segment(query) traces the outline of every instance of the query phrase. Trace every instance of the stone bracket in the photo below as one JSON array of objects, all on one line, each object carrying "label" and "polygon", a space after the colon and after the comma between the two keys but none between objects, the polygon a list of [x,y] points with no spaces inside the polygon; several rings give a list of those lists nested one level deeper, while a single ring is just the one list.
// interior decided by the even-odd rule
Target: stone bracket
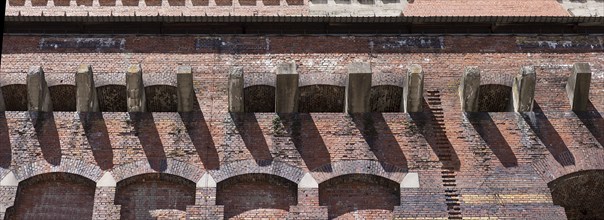
[{"label": "stone bracket", "polygon": [[243,68],[239,67],[232,67],[229,73],[228,88],[228,107],[229,112],[237,113],[241,113],[245,111],[244,104],[244,77]]},{"label": "stone bracket", "polygon": [[461,83],[459,87],[459,93],[461,105],[461,110],[465,112],[477,112],[479,109],[479,99],[480,77],[481,77],[480,70],[476,67],[467,67],[464,72],[462,76]]},{"label": "stone bracket", "polygon": [[77,105],[77,112],[98,112],[99,108],[96,89],[94,82],[92,69],[90,65],[85,65],[83,64],[79,66],[75,76],[76,82],[75,80],[77,91],[76,99]]},{"label": "stone bracket", "polygon": [[574,63],[571,75],[568,80],[566,87],[567,95],[570,101],[571,107],[573,111],[586,111],[589,100],[589,89],[591,81],[591,71],[590,67],[588,63]]},{"label": "stone bracket", "polygon": [[423,70],[421,66],[416,64],[412,64],[409,68],[407,72],[407,79],[404,85],[403,90],[403,104],[401,109],[405,112],[421,112],[423,103],[423,94],[424,74]]},{"label": "stone bracket", "polygon": [[195,100],[195,93],[193,85],[193,79],[192,70],[191,66],[179,66],[177,70],[177,86],[178,106],[177,108],[178,112],[189,112],[193,111]]},{"label": "stone bracket", "polygon": [[514,79],[512,90],[512,102],[513,108],[515,112],[528,112],[532,111],[534,100],[534,96],[536,84],[536,74],[534,66],[525,66],[521,68],[520,72]]},{"label": "stone bracket", "polygon": [[296,64],[293,62],[286,63],[282,63],[278,65],[276,73],[275,104],[275,112],[280,113],[293,113],[298,112],[299,90],[299,76],[296,70]]},{"label": "stone bracket", "polygon": [[49,89],[48,88],[44,72],[41,66],[34,66],[29,69],[27,77],[28,106],[28,110],[31,111],[52,112],[52,106]]},{"label": "stone bracket", "polygon": [[127,102],[128,112],[146,112],[146,102],[145,93],[142,75],[142,70],[140,64],[134,64],[129,66],[126,75],[127,98]]},{"label": "stone bracket", "polygon": [[345,112],[350,113],[365,113],[371,111],[370,100],[372,80],[372,74],[371,65],[368,63],[362,63],[358,62],[356,63],[352,63],[348,65],[348,76],[345,91]]}]

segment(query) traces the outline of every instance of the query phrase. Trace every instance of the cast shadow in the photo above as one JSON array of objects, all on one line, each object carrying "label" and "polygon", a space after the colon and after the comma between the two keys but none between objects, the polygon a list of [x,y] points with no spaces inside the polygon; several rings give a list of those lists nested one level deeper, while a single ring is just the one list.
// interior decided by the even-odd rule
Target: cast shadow
[{"label": "cast shadow", "polygon": [[359,113],[357,114],[350,114],[356,127],[361,133],[364,139],[368,144],[371,150],[378,159],[385,170],[393,170],[392,167],[387,166],[393,166],[400,169],[407,170],[408,168],[407,160],[398,142],[392,133],[382,114],[383,113]]},{"label": "cast shadow", "polygon": [[279,116],[288,134],[290,134],[293,142],[307,167],[311,171],[323,166],[331,164],[330,154],[313,119],[309,113],[292,113],[290,114],[280,113]]},{"label": "cast shadow", "polygon": [[237,130],[242,138],[246,148],[248,149],[252,156],[256,161],[272,161],[273,159],[269,147],[266,142],[264,135],[254,113],[230,113],[232,120],[235,125]]},{"label": "cast shadow", "polygon": [[167,160],[163,145],[160,138],[159,133],[155,124],[153,116],[151,112],[129,112],[130,120],[133,125],[135,134],[138,138],[142,147],[147,158],[151,168],[156,171],[161,172],[165,171],[167,168]]},{"label": "cast shadow", "polygon": [[10,137],[5,112],[0,112],[0,167],[6,169],[10,167],[12,159],[12,153]]},{"label": "cast shadow", "polygon": [[492,118],[488,112],[466,112],[466,116],[474,128],[479,134],[504,167],[514,167],[518,166],[518,161],[515,155],[510,146],[505,139],[499,130]]},{"label": "cast shadow", "polygon": [[220,164],[218,153],[210,131],[204,116],[201,111],[195,111],[191,112],[179,112],[181,119],[184,124],[188,134],[206,170],[216,170],[219,168]]},{"label": "cast shadow", "polygon": [[578,117],[588,129],[600,144],[602,146],[604,146],[604,120],[601,115],[592,103],[588,100],[587,107],[587,111],[575,111],[575,113]]},{"label": "cast shadow", "polygon": [[61,146],[59,136],[54,118],[53,112],[29,112],[32,122],[34,126],[35,132],[39,142],[42,153],[43,158],[50,164],[56,166],[60,165],[62,153],[61,152]]},{"label": "cast shadow", "polygon": [[87,139],[92,151],[94,159],[99,167],[103,170],[111,169],[114,165],[113,160],[113,153],[111,143],[109,137],[108,131],[104,120],[102,112],[80,112],[79,114],[85,133]]},{"label": "cast shadow", "polygon": [[523,113],[523,117],[530,127],[536,134],[541,141],[559,164],[563,166],[575,165],[575,158],[566,145],[563,140],[550,122],[547,117],[543,112],[536,101],[534,104],[533,112]]},{"label": "cast shadow", "polygon": [[420,132],[439,159],[443,164],[443,168],[453,170],[460,171],[460,160],[456,152],[448,138],[446,132],[444,125],[444,118],[437,117],[424,98],[423,103],[423,111],[421,112],[408,113],[412,119],[418,132]]}]

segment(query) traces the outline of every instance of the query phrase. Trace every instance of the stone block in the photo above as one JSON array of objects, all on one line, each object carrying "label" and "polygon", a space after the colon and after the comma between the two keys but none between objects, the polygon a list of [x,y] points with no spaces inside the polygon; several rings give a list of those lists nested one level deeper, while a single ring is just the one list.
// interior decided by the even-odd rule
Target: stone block
[{"label": "stone block", "polygon": [[296,70],[296,66],[294,62],[293,62],[279,64],[277,68],[276,78],[275,99],[275,112],[280,113],[293,113],[298,112],[299,90],[299,76]]},{"label": "stone block", "polygon": [[228,92],[228,104],[229,112],[240,113],[244,112],[244,83],[243,68],[239,67],[234,67],[229,71]]},{"label": "stone block", "polygon": [[461,110],[467,112],[477,112],[479,108],[479,99],[480,77],[480,70],[476,67],[467,67],[464,72],[462,76],[460,85],[458,90],[460,98],[461,106]]},{"label": "stone block", "polygon": [[590,67],[588,63],[574,63],[571,75],[568,80],[566,87],[567,95],[570,101],[571,107],[573,111],[584,111],[587,109],[587,105],[589,101],[589,91],[591,80],[591,71]]},{"label": "stone block", "polygon": [[193,111],[195,102],[195,93],[193,85],[193,81],[192,70],[191,66],[179,66],[177,70],[177,86],[178,106],[177,108],[178,112],[189,112]]},{"label": "stone block", "polygon": [[403,108],[404,112],[422,112],[423,96],[423,87],[424,75],[422,67],[419,65],[415,64],[410,66],[407,72],[407,79],[404,86],[403,91]]},{"label": "stone block", "polygon": [[520,72],[514,79],[512,90],[512,105],[515,112],[528,112],[532,111],[534,100],[534,96],[536,84],[536,74],[535,70],[533,66],[525,66],[521,68]]},{"label": "stone block", "polygon": [[96,89],[94,82],[92,69],[90,65],[85,65],[83,64],[79,66],[75,76],[76,82],[77,93],[76,98],[76,110],[79,112],[98,112],[99,108]]},{"label": "stone block", "polygon": [[345,90],[345,112],[350,113],[363,113],[371,111],[370,100],[371,94],[372,72],[371,67],[369,63],[353,63],[348,65],[348,75],[347,82]]},{"label": "stone block", "polygon": [[140,64],[134,64],[129,66],[126,75],[127,99],[127,106],[128,112],[145,112],[146,108],[146,102],[145,93],[142,75],[142,70]]},{"label": "stone block", "polygon": [[45,75],[43,70],[41,66],[34,66],[29,69],[27,77],[28,108],[29,111],[52,112],[52,105],[49,90],[45,79]]}]

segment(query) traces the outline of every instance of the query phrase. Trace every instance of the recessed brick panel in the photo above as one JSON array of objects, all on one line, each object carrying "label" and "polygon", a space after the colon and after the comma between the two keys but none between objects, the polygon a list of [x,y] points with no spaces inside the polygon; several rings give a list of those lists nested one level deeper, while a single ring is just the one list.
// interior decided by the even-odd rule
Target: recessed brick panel
[{"label": "recessed brick panel", "polygon": [[262,85],[258,86],[251,86],[244,89],[244,104],[245,112],[275,112],[275,87]]},{"label": "recessed brick panel", "polygon": [[95,183],[92,181],[78,175],[63,173],[51,173],[32,177],[20,183],[14,205],[7,214],[7,219],[79,219],[91,219],[92,215],[95,191]]},{"label": "recessed brick panel", "polygon": [[376,86],[371,88],[371,111],[376,112],[400,112],[401,108],[403,92],[403,88],[398,86],[382,85],[384,86]]},{"label": "recessed brick panel", "polygon": [[149,86],[145,87],[145,93],[147,109],[146,110],[150,112],[176,112],[178,107],[177,91],[177,88],[173,86],[157,85],[159,86]]},{"label": "recessed brick panel", "polygon": [[105,112],[127,112],[127,95],[126,86],[116,85],[109,85],[107,86],[102,86],[97,88],[97,96],[99,103],[99,107],[100,111]]},{"label": "recessed brick panel", "polygon": [[218,183],[217,194],[217,199],[216,201],[218,205],[224,205],[225,215],[225,219],[233,218],[240,219],[246,219],[250,218],[257,219],[283,219],[287,217],[290,206],[297,205],[297,184],[280,177],[266,174],[248,174],[234,177],[233,177]]},{"label": "recessed brick panel", "polygon": [[328,214],[330,219],[353,219],[357,218],[370,219],[393,219],[392,212],[395,206],[400,205],[400,189],[399,184],[387,179],[371,175],[354,174],[336,177],[320,184],[319,189],[320,206],[328,206]]},{"label": "recessed brick panel", "polygon": [[179,213],[186,210],[187,205],[195,205],[195,183],[180,177],[167,174],[145,174],[126,179],[118,183],[116,193],[115,204],[121,205],[121,219],[150,219],[154,216],[179,216]]},{"label": "recessed brick panel", "polygon": [[599,219],[604,217],[604,204],[600,201],[604,201],[604,191],[600,189],[604,188],[604,170],[592,170],[590,171],[582,171],[577,173],[564,176],[548,184],[552,193],[552,196],[554,204],[559,205],[565,208],[567,219]]},{"label": "recessed brick panel", "polygon": [[76,0],[76,4],[79,6],[92,6],[93,2],[93,0]]},{"label": "recessed brick panel", "polygon": [[343,112],[344,110],[345,88],[340,86],[318,85],[313,85],[309,86],[300,87],[299,112]]},{"label": "recessed brick panel", "polygon": [[27,86],[22,84],[15,84],[13,85],[9,85],[1,87],[4,99],[5,105],[7,111],[27,111],[28,108],[27,103]]},{"label": "recessed brick panel", "polygon": [[70,0],[54,0],[55,7],[56,6],[69,6],[70,4]]},{"label": "recessed brick panel", "polygon": [[505,112],[511,109],[510,103],[511,104],[512,93],[512,88],[508,86],[492,84],[487,85],[481,85],[479,91],[479,112]]},{"label": "recessed brick panel", "polygon": [[53,107],[53,111],[76,111],[76,86],[68,85],[58,85],[49,87],[49,90]]},{"label": "recessed brick panel", "polygon": [[9,1],[9,5],[12,6],[24,6],[25,4],[25,0],[7,0]]}]

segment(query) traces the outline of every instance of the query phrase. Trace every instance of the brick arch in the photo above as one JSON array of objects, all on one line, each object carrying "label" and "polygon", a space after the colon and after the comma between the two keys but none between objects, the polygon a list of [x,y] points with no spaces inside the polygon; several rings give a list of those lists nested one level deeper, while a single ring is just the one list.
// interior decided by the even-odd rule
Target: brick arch
[{"label": "brick arch", "polygon": [[481,74],[480,85],[487,85],[491,84],[507,86],[511,87],[513,84],[514,79],[515,75],[513,74],[506,74],[491,72],[482,71]]},{"label": "brick arch", "polygon": [[545,158],[533,162],[532,166],[536,173],[540,174],[541,178],[546,182],[550,182],[567,175],[586,170],[604,170],[604,160],[600,159],[604,157],[604,150],[597,148],[581,148],[581,151],[569,151],[565,157],[572,157],[576,163],[572,165],[562,164],[551,154],[547,154]]},{"label": "brick arch", "polygon": [[299,79],[299,86],[301,87],[315,85],[321,85],[338,86],[342,87],[346,86],[346,77],[348,77],[344,74],[337,74],[315,73],[309,73],[307,74],[300,74]]},{"label": "brick arch", "polygon": [[126,81],[125,74],[123,73],[104,73],[102,74],[94,74],[94,79],[95,87],[100,87],[110,85],[115,85],[126,86]]},{"label": "brick arch", "polygon": [[260,85],[275,87],[276,85],[276,75],[273,73],[244,73],[244,88],[245,88],[253,86],[262,86]]},{"label": "brick arch", "polygon": [[[160,173],[170,174],[176,176],[195,182],[199,181],[205,172],[197,166],[184,162],[169,158],[167,158],[165,166],[165,170]],[[118,182],[128,178],[139,175],[153,173],[159,173],[154,170],[146,159],[133,162],[119,165],[117,165],[113,168],[111,172],[117,183]]]},{"label": "brick arch", "polygon": [[216,196],[216,204],[224,206],[224,215],[225,219],[229,219],[233,218],[242,219],[250,218],[257,219],[284,219],[288,217],[290,206],[297,206],[297,184],[285,178],[270,174],[258,173],[249,173],[230,177],[217,183]]},{"label": "brick arch", "polygon": [[177,88],[176,86],[168,85],[164,85],[156,84],[158,85],[145,86],[145,94],[147,109],[147,111],[152,112],[177,112],[178,105]]},{"label": "brick arch", "polygon": [[19,183],[13,206],[7,209],[5,219],[88,219],[92,218],[96,185],[95,181],[92,180],[87,177],[76,174],[64,172],[49,172],[32,176],[25,179]]},{"label": "brick arch", "polygon": [[327,164],[310,172],[319,184],[326,181],[343,175],[356,174],[364,174],[378,176],[399,183],[402,181],[407,172],[407,171],[392,165],[369,160],[348,160],[344,161],[339,161]]},{"label": "brick arch", "polygon": [[483,85],[480,85],[479,92],[478,103],[480,112],[504,112],[512,110],[512,87],[507,85],[499,84],[487,84]]},{"label": "brick arch", "polygon": [[53,73],[51,74],[45,74],[45,78],[48,87],[56,86],[61,85],[67,85],[76,86],[75,79],[75,74],[54,73]]},{"label": "brick arch", "polygon": [[548,183],[554,204],[564,207],[568,219],[600,219],[604,218],[604,195],[604,191],[600,190],[604,188],[604,169],[599,169],[597,170],[586,170],[575,172],[559,177]]},{"label": "brick arch", "polygon": [[248,174],[268,174],[278,176],[298,184],[304,175],[304,171],[300,168],[281,162],[277,161],[258,161],[250,159],[251,160],[244,160],[232,162],[221,165],[220,169],[216,170],[208,171],[212,176],[217,183],[219,183],[229,178],[241,175]]},{"label": "brick arch", "polygon": [[372,76],[372,86],[393,86],[402,87],[404,84],[406,75],[402,74],[404,75],[393,73],[373,73]]},{"label": "brick arch", "polygon": [[168,73],[153,73],[149,74],[145,73],[143,68],[143,83],[145,87],[152,86],[170,86],[177,87],[177,78],[176,74]]},{"label": "brick arch", "polygon": [[83,161],[78,159],[68,158],[61,158],[59,166],[55,166],[50,164],[44,160],[40,160],[20,166],[13,168],[14,173],[17,180],[22,181],[37,175],[48,173],[60,172],[64,173],[75,174],[86,178],[96,183],[103,175],[103,171],[97,165]]},{"label": "brick arch", "polygon": [[161,216],[166,219],[180,219],[186,215],[186,206],[195,205],[196,182],[190,180],[176,175],[164,173],[145,173],[126,178],[121,180],[117,183],[115,195],[115,204],[121,206],[120,215],[122,219],[151,219],[155,216]]},{"label": "brick arch", "polygon": [[27,84],[8,84],[1,87],[5,105],[7,111],[28,111],[27,96]]}]

